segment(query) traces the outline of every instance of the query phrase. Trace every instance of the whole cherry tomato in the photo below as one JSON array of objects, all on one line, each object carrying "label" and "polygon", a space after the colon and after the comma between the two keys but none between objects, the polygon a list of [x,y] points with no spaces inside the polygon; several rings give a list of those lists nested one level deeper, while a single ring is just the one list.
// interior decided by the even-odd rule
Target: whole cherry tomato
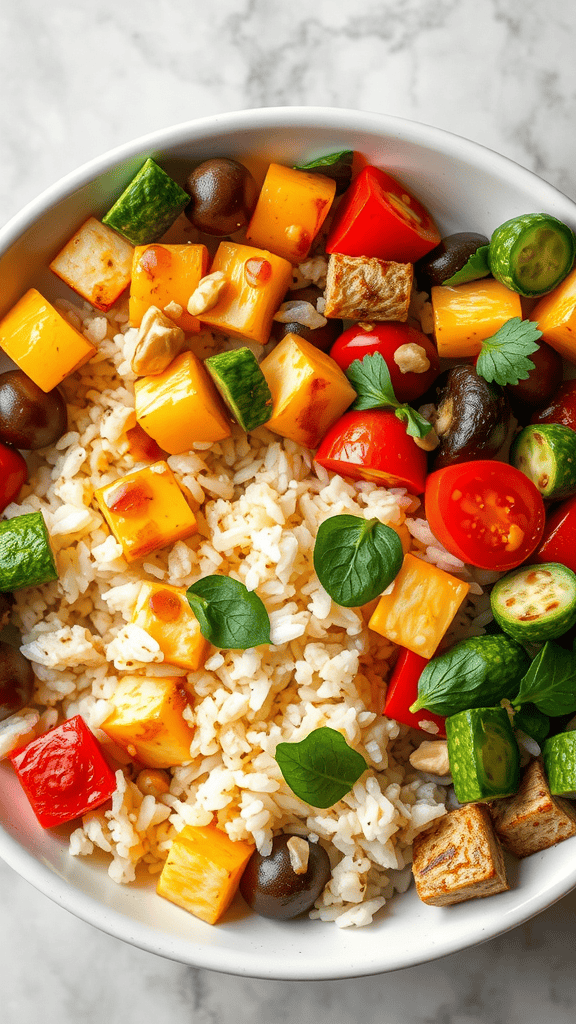
[{"label": "whole cherry tomato", "polygon": [[4,510],[17,496],[23,484],[27,478],[27,466],[24,457],[15,449],[0,442],[0,513]]},{"label": "whole cherry tomato", "polygon": [[424,491],[427,463],[426,454],[406,432],[405,424],[390,410],[375,409],[363,411],[349,411],[327,432],[314,459],[322,466],[343,476],[373,481],[387,487],[406,487],[416,495]]},{"label": "whole cherry tomato", "polygon": [[430,474],[426,482],[425,497],[425,514],[433,533],[449,552],[467,563],[486,570],[506,571],[517,567],[531,555],[539,544],[544,530],[545,512],[542,497],[530,479],[520,471],[507,464],[491,460],[476,460],[445,467]]},{"label": "whole cherry tomato", "polygon": [[527,378],[514,385],[506,385],[506,390],[511,400],[513,410],[518,419],[522,422],[526,422],[535,408],[541,407],[552,400],[561,383],[563,374],[563,365],[561,355],[544,342],[540,342],[538,350],[528,356],[535,366]]},{"label": "whole cherry tomato", "polygon": [[531,423],[554,423],[566,426],[576,431],[576,379],[565,381],[560,385],[547,405],[534,413],[531,419]]},{"label": "whole cherry tomato", "polygon": [[[401,402],[411,402],[423,395],[433,383],[439,372],[439,359],[437,351],[433,343],[424,333],[405,323],[388,322],[369,325],[370,329],[361,324],[357,324],[344,331],[336,341],[329,354],[345,372],[355,359],[363,359],[365,355],[381,354],[387,364],[395,396]],[[429,368],[418,372],[401,367],[413,364],[415,358],[429,363]],[[396,361],[395,354],[405,345],[418,346],[419,351],[413,349],[399,354]]]},{"label": "whole cherry tomato", "polygon": [[559,562],[576,572],[576,495],[562,502],[547,519],[542,540],[531,560],[541,563]]}]

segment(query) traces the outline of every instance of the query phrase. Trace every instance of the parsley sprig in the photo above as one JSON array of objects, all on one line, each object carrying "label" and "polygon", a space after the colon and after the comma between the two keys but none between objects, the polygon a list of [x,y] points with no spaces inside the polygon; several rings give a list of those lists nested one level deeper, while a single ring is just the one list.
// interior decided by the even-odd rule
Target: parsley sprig
[{"label": "parsley sprig", "polygon": [[476,363],[476,372],[488,382],[495,382],[502,386],[507,384],[516,385],[521,380],[526,380],[535,367],[529,356],[538,350],[537,340],[543,335],[534,322],[515,317],[510,319],[492,336],[483,341],[481,350]]},{"label": "parsley sprig", "polygon": [[396,417],[405,422],[407,434],[415,438],[425,438],[430,432],[433,426],[421,414],[405,403],[400,403],[395,395],[386,361],[380,353],[376,352],[354,361],[345,373],[358,395],[352,408],[360,411],[377,408],[394,408]]}]

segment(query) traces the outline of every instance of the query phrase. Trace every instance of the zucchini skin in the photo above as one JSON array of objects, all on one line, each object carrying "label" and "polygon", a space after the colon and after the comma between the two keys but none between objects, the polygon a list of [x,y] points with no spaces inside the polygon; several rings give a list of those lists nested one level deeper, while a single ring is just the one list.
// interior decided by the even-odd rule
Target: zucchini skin
[{"label": "zucchini skin", "polygon": [[558,424],[535,424],[525,427],[515,439],[510,450],[510,462],[530,478],[545,499],[552,500],[560,500],[576,494],[576,432],[565,426]]},{"label": "zucchini skin", "polygon": [[149,157],[121,195],[102,219],[102,223],[114,229],[134,245],[141,245],[156,241],[166,232],[189,202],[189,196],[163,169]]},{"label": "zucchini skin", "polygon": [[[492,274],[495,278],[511,290],[526,297],[543,295],[549,293],[565,278],[572,268],[576,251],[576,240],[571,229],[556,218],[544,213],[531,213],[512,218],[500,225],[494,232],[490,241],[488,260]],[[548,277],[544,287],[537,286],[532,288],[520,283],[517,262],[522,245],[530,241],[528,236],[523,244],[522,237],[539,230],[555,233],[557,244],[565,246],[565,257],[559,265],[557,274]],[[539,255],[535,254],[536,261]]]},{"label": "zucchini skin", "polygon": [[482,707],[465,711],[447,718],[446,727],[449,761],[456,797],[460,803],[475,802],[510,796],[518,791],[520,780],[520,759],[518,745],[506,711],[501,707]]},{"label": "zucchini skin", "polygon": [[41,511],[24,514],[0,523],[0,592],[17,590],[30,586],[36,586],[57,580],[58,574],[50,545],[48,532]]},{"label": "zucchini skin", "polygon": [[[495,620],[506,633],[521,643],[539,643],[559,638],[576,624],[576,574],[570,569],[560,563],[546,563],[532,566],[523,566],[494,583],[490,597],[491,607]],[[548,598],[544,594],[541,599],[546,603],[537,619],[532,615],[531,621],[515,618],[503,602],[508,587],[511,581],[526,575],[526,588],[532,586],[534,590],[542,580],[542,573],[562,578],[566,586],[572,590],[572,599],[564,608],[557,612],[550,609],[550,601],[555,600],[552,592]],[[536,595],[532,600],[532,605],[538,600]],[[553,592],[553,581],[550,579],[550,586]]]},{"label": "zucchini skin", "polygon": [[221,396],[226,403],[235,419],[244,431],[248,432],[266,423],[272,417],[272,394],[256,358],[248,347],[223,352],[207,358],[204,364]]},{"label": "zucchini skin", "polygon": [[557,796],[567,795],[576,793],[576,731],[572,730],[556,734],[548,738],[543,745],[542,752],[545,771],[548,779],[551,794]]}]

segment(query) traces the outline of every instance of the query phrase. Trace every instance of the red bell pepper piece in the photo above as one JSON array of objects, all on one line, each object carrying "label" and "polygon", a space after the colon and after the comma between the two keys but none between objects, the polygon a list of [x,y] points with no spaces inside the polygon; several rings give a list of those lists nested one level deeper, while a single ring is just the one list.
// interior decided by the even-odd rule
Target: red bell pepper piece
[{"label": "red bell pepper piece", "polygon": [[558,506],[554,512],[547,518],[542,541],[530,561],[535,561],[539,563],[560,562],[576,573],[576,495],[571,497]]},{"label": "red bell pepper piece", "polygon": [[407,487],[412,493],[419,494],[424,491],[427,466],[426,454],[407,433],[405,424],[390,410],[375,409],[362,411],[349,411],[328,431],[320,445],[315,460],[326,469],[351,478],[368,480],[390,487]]},{"label": "red bell pepper piece", "polygon": [[400,653],[389,681],[383,713],[387,717],[420,730],[437,738],[445,738],[445,718],[425,709],[414,713],[409,710],[410,706],[416,701],[418,694],[418,682],[422,672],[429,660],[403,647]]},{"label": "red bell pepper piece", "polygon": [[344,195],[336,213],[326,244],[326,252],[331,253],[335,252],[353,256],[376,257],[385,260],[413,263],[433,249],[441,240],[438,230],[428,211],[402,184],[380,169],[372,166],[366,166],[355,178]]},{"label": "red bell pepper piece", "polygon": [[105,760],[98,742],[86,725],[81,716],[77,715],[70,719],[11,754],[10,759],[40,824],[45,828],[60,825],[80,816],[103,803],[111,797],[116,787],[115,775]]},{"label": "red bell pepper piece", "polygon": [[27,464],[20,452],[13,448],[0,442],[0,513],[4,510],[9,504],[17,498],[18,494],[28,475]]}]

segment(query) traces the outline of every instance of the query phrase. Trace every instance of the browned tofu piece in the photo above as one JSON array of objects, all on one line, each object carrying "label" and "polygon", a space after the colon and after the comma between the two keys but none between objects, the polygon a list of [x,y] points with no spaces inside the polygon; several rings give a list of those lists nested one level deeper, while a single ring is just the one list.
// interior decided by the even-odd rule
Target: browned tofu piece
[{"label": "browned tofu piece", "polygon": [[365,257],[355,257],[334,253],[329,258],[325,296],[324,315],[329,318],[340,318],[361,321],[405,321],[407,318],[413,279],[413,265]]},{"label": "browned tofu piece", "polygon": [[524,771],[519,790],[515,795],[492,802],[490,807],[495,829],[503,845],[517,857],[522,858],[554,845],[576,834],[576,807],[568,800],[551,796],[542,760],[538,757],[530,762]]},{"label": "browned tofu piece", "polygon": [[488,896],[508,890],[509,886],[507,881],[502,849],[494,831],[489,810],[484,804],[470,804],[450,812],[438,820],[434,828],[415,837],[413,848],[413,873],[418,894],[423,902],[437,906],[446,906],[474,898]]}]

